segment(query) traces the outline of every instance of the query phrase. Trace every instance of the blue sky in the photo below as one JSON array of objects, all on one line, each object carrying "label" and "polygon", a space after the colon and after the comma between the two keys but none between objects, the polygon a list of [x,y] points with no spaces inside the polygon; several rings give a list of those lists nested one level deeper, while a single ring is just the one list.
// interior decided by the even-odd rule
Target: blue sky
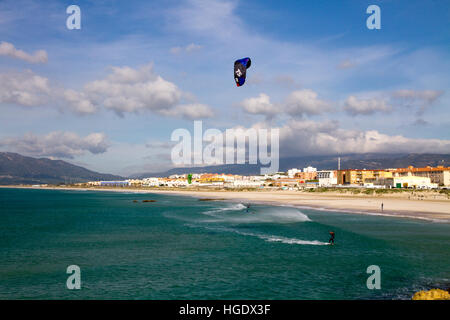
[{"label": "blue sky", "polygon": [[[185,1],[16,1],[0,1],[0,149],[38,157],[51,157],[66,160],[98,171],[122,174],[157,171],[172,167],[170,156],[170,134],[177,128],[193,129],[193,120],[203,120],[205,128],[264,127],[280,129],[280,155],[285,156],[355,152],[450,152],[449,76],[450,72],[450,7],[447,1],[218,1],[189,0]],[[245,86],[236,88],[231,74],[234,60],[247,56],[252,59]],[[381,10],[381,30],[369,30],[366,26],[367,6],[377,4]],[[68,30],[66,8],[73,3],[81,8],[81,30]]]}]

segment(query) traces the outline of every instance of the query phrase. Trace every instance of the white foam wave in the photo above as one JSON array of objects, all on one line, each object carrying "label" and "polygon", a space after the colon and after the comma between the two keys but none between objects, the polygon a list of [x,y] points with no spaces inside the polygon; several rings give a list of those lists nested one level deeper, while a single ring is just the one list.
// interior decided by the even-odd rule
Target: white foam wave
[{"label": "white foam wave", "polygon": [[[203,212],[203,214],[214,217],[216,220],[209,220],[204,222],[219,222],[242,223],[289,223],[306,222],[311,220],[308,216],[297,209],[293,208],[282,208],[278,207],[258,208],[251,207],[249,212],[243,211],[247,207],[240,203],[234,205],[220,208],[217,208]],[[236,215],[235,211],[242,211],[242,214]]]},{"label": "white foam wave", "polygon": [[225,208],[220,208],[221,211],[237,211],[241,210],[246,209],[246,207],[245,205],[241,203],[236,203],[238,204],[234,204]]},{"label": "white foam wave", "polygon": [[229,206],[217,208],[203,212],[203,214],[215,216],[223,212],[230,211],[237,211],[242,210],[246,208],[247,207],[240,203],[236,204]]},{"label": "white foam wave", "polygon": [[[280,242],[285,244],[304,245],[329,245],[329,243],[316,240],[305,240],[294,238],[289,238],[280,236],[260,234],[256,233],[246,232],[238,230],[232,228],[220,227],[215,227],[203,226],[203,228],[218,231],[232,232],[243,236],[247,236],[256,237],[267,242]],[[192,227],[199,227],[198,225],[186,224],[187,226]]]},{"label": "white foam wave", "polygon": [[329,243],[319,241],[315,240],[305,240],[294,238],[290,238],[278,236],[270,235],[259,234],[251,233],[236,231],[236,233],[243,235],[257,237],[268,242],[279,242],[287,244],[308,245],[328,245]]},{"label": "white foam wave", "polygon": [[278,208],[269,208],[271,209],[264,210],[259,214],[254,216],[262,222],[271,222],[286,223],[305,222],[312,221],[308,216],[297,209],[291,208],[283,208],[282,210]]},{"label": "white foam wave", "polygon": [[262,236],[260,237],[269,242],[281,242],[287,244],[309,245],[329,245],[329,243],[319,241],[315,240],[310,241],[308,240],[303,240],[294,238],[290,238],[271,236]]}]

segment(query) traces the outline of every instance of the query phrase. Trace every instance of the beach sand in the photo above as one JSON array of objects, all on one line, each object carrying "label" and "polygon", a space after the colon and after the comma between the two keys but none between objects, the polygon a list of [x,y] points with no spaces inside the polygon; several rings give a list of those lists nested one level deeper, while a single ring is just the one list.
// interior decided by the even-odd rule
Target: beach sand
[{"label": "beach sand", "polygon": [[[394,194],[371,195],[361,194],[355,195],[347,193],[329,192],[309,192],[278,190],[243,191],[213,190],[204,191],[188,190],[167,190],[131,188],[94,188],[48,187],[40,187],[40,189],[82,190],[128,192],[173,194],[201,198],[216,199],[246,203],[257,203],[274,205],[293,206],[361,214],[380,215],[419,219],[441,222],[450,222],[450,199],[444,197],[435,192],[423,192],[413,195],[409,192]],[[380,210],[382,202],[384,210]],[[22,186],[15,187],[26,188]]]}]

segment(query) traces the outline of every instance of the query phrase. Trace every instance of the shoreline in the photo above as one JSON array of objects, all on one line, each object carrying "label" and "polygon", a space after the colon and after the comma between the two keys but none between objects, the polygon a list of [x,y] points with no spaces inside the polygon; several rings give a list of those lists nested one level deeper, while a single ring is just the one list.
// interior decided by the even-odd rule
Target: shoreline
[{"label": "shoreline", "polygon": [[[425,200],[411,199],[407,198],[406,195],[381,195],[377,196],[369,195],[360,195],[338,194],[332,192],[314,193],[294,191],[226,191],[210,190],[206,191],[188,190],[171,190],[106,188],[60,187],[5,186],[0,186],[0,188],[13,188],[47,190],[102,191],[109,192],[140,193],[176,195],[188,196],[198,198],[204,198],[217,199],[218,201],[245,202],[277,206],[288,206],[292,207],[352,214],[361,214],[377,216],[418,219],[428,221],[450,223],[450,201],[446,200],[424,199]],[[381,212],[381,202],[384,206],[384,210]]]}]

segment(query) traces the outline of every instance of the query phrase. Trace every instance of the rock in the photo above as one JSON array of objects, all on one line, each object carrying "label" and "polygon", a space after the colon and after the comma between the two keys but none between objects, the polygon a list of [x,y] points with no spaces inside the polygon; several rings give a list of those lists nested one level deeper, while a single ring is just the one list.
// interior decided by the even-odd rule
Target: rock
[{"label": "rock", "polygon": [[200,201],[214,201],[225,200],[227,199],[220,198],[214,199],[216,198],[201,198],[197,200]]},{"label": "rock", "polygon": [[142,200],[142,202],[156,202],[156,200]]},{"label": "rock", "polygon": [[414,294],[414,295],[411,300],[450,300],[450,293],[447,291],[440,289],[432,289],[428,291],[420,291]]}]

